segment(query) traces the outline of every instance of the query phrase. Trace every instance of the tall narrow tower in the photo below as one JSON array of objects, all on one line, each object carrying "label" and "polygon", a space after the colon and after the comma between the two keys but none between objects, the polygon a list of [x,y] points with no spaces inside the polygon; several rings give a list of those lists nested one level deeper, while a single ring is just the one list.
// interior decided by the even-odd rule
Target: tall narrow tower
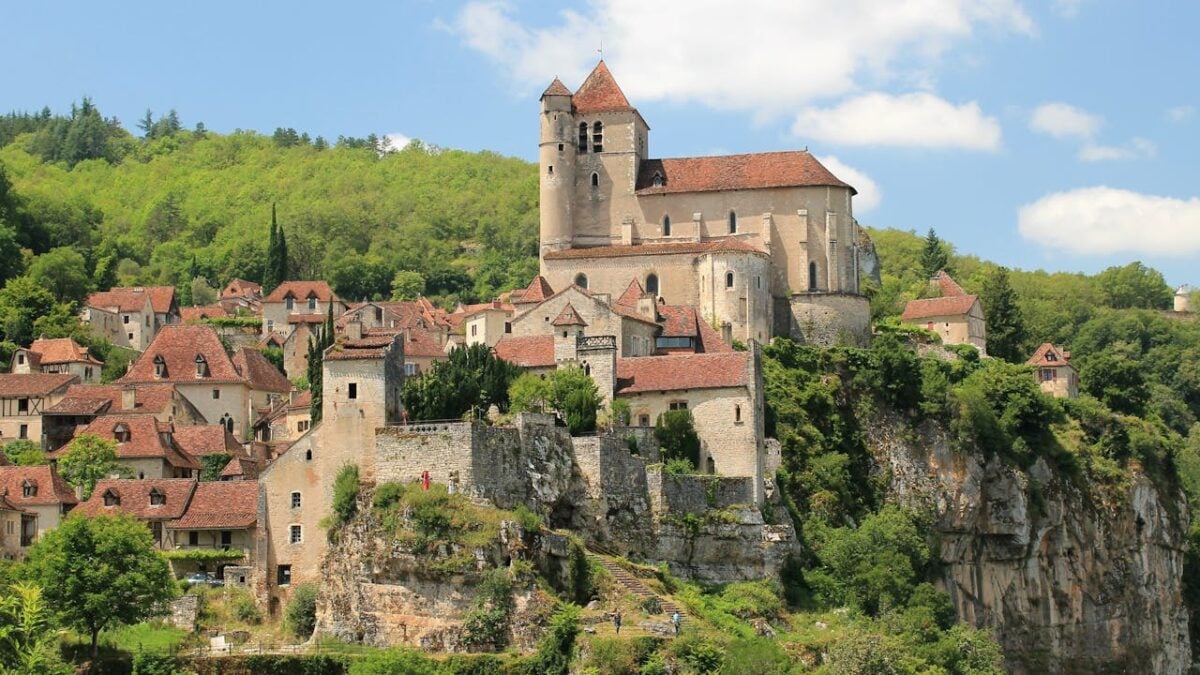
[{"label": "tall narrow tower", "polygon": [[572,236],[571,201],[575,180],[576,143],[573,132],[574,124],[572,94],[557,77],[542,95],[540,100],[541,112],[539,154],[540,184],[540,254],[571,248]]}]

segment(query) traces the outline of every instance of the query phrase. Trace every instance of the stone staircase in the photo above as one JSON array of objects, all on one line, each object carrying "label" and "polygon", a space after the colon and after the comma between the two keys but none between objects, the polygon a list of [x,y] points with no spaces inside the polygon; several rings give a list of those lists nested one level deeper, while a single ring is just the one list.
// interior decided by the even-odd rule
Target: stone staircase
[{"label": "stone staircase", "polygon": [[672,601],[659,597],[649,589],[636,577],[627,570],[611,560],[595,554],[588,555],[595,560],[607,571],[612,575],[615,580],[640,599],[651,597],[657,598],[663,614],[669,617],[677,611],[681,617],[686,617],[685,611]]}]

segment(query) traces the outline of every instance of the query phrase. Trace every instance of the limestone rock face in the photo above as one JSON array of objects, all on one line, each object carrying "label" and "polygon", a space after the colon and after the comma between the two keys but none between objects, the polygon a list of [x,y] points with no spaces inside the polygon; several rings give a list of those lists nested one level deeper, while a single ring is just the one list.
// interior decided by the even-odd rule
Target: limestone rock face
[{"label": "limestone rock face", "polygon": [[975,626],[993,628],[1005,651],[1007,668],[1017,673],[1185,672],[1190,664],[1188,617],[1181,593],[1187,518],[1183,495],[1177,491],[1166,492],[1143,475],[1136,475],[1127,489],[1116,495],[1094,493],[1039,460],[1026,471],[995,458],[986,461],[974,454],[954,452],[943,430],[928,424],[917,435],[896,433],[906,427],[892,420],[879,420],[869,426],[869,439],[883,470],[890,471],[893,497],[913,507],[933,509],[944,572],[942,583],[954,602],[960,619]]}]

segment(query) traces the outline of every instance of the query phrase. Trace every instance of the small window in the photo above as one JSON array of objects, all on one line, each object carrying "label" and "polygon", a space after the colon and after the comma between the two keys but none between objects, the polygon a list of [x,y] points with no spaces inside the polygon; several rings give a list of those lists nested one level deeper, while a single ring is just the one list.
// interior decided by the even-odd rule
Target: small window
[{"label": "small window", "polygon": [[593,125],[592,144],[592,148],[593,152],[599,153],[603,151],[603,123],[597,120]]},{"label": "small window", "polygon": [[22,483],[22,496],[28,498],[37,496],[38,490],[37,482],[27,479]]},{"label": "small window", "polygon": [[301,507],[301,494],[299,491],[291,492],[291,508],[296,509]]},{"label": "small window", "polygon": [[505,322],[504,325],[504,331],[507,335],[512,333],[512,326],[510,322]]},{"label": "small window", "polygon": [[639,415],[638,422],[639,426],[646,427],[650,426],[650,420],[649,415],[643,414]]},{"label": "small window", "polygon": [[564,144],[560,143],[559,143],[557,147],[557,148],[560,153],[564,151]]},{"label": "small window", "polygon": [[17,354],[17,363],[21,365],[25,364],[25,356],[23,352]]},{"label": "small window", "polygon": [[728,224],[729,222],[729,233],[734,235],[737,231],[737,217],[735,212],[732,209],[729,213]]},{"label": "small window", "polygon": [[1053,362],[1057,361],[1057,355],[1051,351],[1046,353],[1046,361]]},{"label": "small window", "polygon": [[588,134],[588,124],[585,122],[581,122],[579,126],[578,143],[577,152],[582,154],[587,152]]},{"label": "small window", "polygon": [[305,451],[305,460],[307,461],[311,461],[313,457],[311,448]]},{"label": "small window", "polygon": [[576,276],[574,281],[575,285],[581,288],[586,289],[588,288],[588,279],[586,275],[581,273]]},{"label": "small window", "polygon": [[232,532],[228,530],[224,530],[220,532],[220,536],[221,546],[226,548],[232,545]]},{"label": "small window", "polygon": [[18,413],[28,413],[30,407],[28,398],[20,398],[17,402],[17,407]]},{"label": "small window", "polygon": [[663,187],[663,179],[661,173],[655,172],[653,176],[652,183],[653,187]]},{"label": "small window", "polygon": [[477,335],[477,330],[478,326],[476,324],[472,324],[470,328],[470,332],[472,337],[476,337]]},{"label": "small window", "polygon": [[149,494],[149,503],[153,506],[161,506],[165,504],[166,500],[166,495],[156,488],[152,488]]},{"label": "small window", "polygon": [[164,378],[167,377],[168,373],[167,365],[163,356],[160,354],[155,356],[153,361],[155,368],[155,375],[160,378]]},{"label": "small window", "polygon": [[294,309],[294,298],[290,295],[285,298],[285,305],[286,309],[290,310]]},{"label": "small window", "polygon": [[735,405],[735,412],[734,410],[735,423],[742,423],[742,410],[740,405]]},{"label": "small window", "polygon": [[28,439],[28,424],[20,424],[19,429],[19,439]]},{"label": "small window", "polygon": [[553,165],[548,165],[548,175],[553,175],[554,173],[554,169]]},{"label": "small window", "polygon": [[291,582],[291,565],[277,565],[277,586],[289,586]]},{"label": "small window", "polygon": [[348,384],[348,399],[353,400],[357,399],[357,384],[352,382]]},{"label": "small window", "polygon": [[232,434],[234,431],[234,422],[232,417],[229,417],[227,412],[223,417],[222,425],[225,427],[226,431]]},{"label": "small window", "polygon": [[673,401],[669,403],[669,409],[673,411],[678,410],[688,410],[688,405],[687,401]]},{"label": "small window", "polygon": [[404,371],[406,376],[414,376],[418,374],[417,364],[413,363],[404,363]]},{"label": "small window", "polygon": [[302,525],[291,525],[289,529],[289,542],[293,544],[298,544],[302,543]]},{"label": "small window", "polygon": [[127,336],[128,341],[129,341],[131,344],[134,338],[133,333],[128,333]]},{"label": "small window", "polygon": [[645,286],[646,292],[656,296],[659,295],[659,280],[656,274],[649,274],[646,278]]},{"label": "small window", "polygon": [[196,377],[209,377],[209,368],[206,360],[204,356],[200,354],[197,354],[194,360],[196,368]]},{"label": "small window", "polygon": [[130,322],[130,315],[126,314],[122,316],[122,323],[125,324],[129,324]]},{"label": "small window", "polygon": [[195,531],[189,531],[188,536],[188,546],[199,546],[199,532]]},{"label": "small window", "polygon": [[809,262],[809,290],[814,291],[818,290],[817,266],[816,262]]},{"label": "small window", "polygon": [[317,308],[317,297],[308,297],[308,311],[315,311]]},{"label": "small window", "polygon": [[728,289],[732,289],[734,286],[734,273],[731,271],[726,273],[725,278],[725,287]]},{"label": "small window", "polygon": [[220,390],[215,388],[214,388],[211,393],[213,401],[214,400],[219,400],[220,398]]},{"label": "small window", "polygon": [[599,178],[598,173],[594,172],[591,175],[591,187],[599,187]]}]

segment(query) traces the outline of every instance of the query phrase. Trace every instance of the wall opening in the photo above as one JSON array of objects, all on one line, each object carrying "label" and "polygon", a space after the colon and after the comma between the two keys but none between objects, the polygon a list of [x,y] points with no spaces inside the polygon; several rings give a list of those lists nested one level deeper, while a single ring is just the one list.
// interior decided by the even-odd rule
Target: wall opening
[{"label": "wall opening", "polygon": [[645,286],[646,292],[656,296],[659,294],[659,280],[656,274],[651,273],[646,277]]},{"label": "wall opening", "polygon": [[734,286],[734,273],[731,271],[726,273],[725,278],[725,287],[728,289],[732,289]]},{"label": "wall opening", "polygon": [[669,215],[664,214],[662,218],[662,233],[663,237],[671,235],[671,220]]},{"label": "wall opening", "polygon": [[737,217],[735,212],[732,209],[729,213],[728,224],[729,222],[729,233],[733,234],[737,232]]},{"label": "wall opening", "polygon": [[808,285],[809,291],[814,291],[818,290],[818,285],[817,266],[816,262],[809,262],[809,283]]}]

